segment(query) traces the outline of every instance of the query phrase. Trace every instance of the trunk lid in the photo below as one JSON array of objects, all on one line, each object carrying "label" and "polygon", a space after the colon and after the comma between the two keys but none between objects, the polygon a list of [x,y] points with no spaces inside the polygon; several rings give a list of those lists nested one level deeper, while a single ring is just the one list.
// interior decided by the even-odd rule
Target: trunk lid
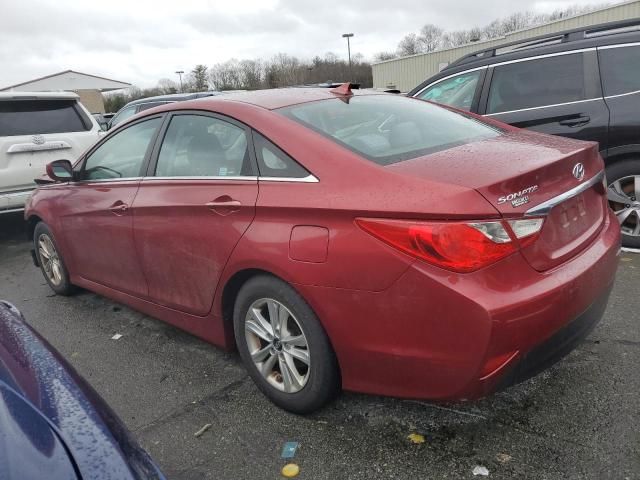
[{"label": "trunk lid", "polygon": [[[577,141],[522,131],[457,147],[430,155],[398,163],[387,167],[397,172],[450,183],[475,189],[506,219],[523,218],[528,210],[552,201],[553,207],[535,215],[546,218],[538,239],[521,250],[530,265],[538,271],[545,271],[558,265],[580,252],[597,234],[602,227],[606,214],[606,200],[601,180],[587,188],[581,187],[601,174],[604,166],[597,147],[597,143]],[[577,179],[573,172],[577,165],[582,165],[583,177]],[[568,191],[574,194],[563,198]]]}]

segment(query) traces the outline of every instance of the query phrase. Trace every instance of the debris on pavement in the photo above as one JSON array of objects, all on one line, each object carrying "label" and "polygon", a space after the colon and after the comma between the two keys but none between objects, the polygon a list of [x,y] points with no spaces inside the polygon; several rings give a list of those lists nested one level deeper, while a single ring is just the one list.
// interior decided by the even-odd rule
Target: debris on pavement
[{"label": "debris on pavement", "polygon": [[195,437],[199,437],[203,435],[210,427],[211,429],[212,424],[208,423],[196,432],[194,434]]},{"label": "debris on pavement", "polygon": [[281,456],[283,459],[290,459],[294,457],[299,444],[298,442],[286,442],[283,447],[283,448]]},{"label": "debris on pavement", "polygon": [[113,340],[118,340],[123,337],[123,336],[124,335],[118,333],[114,334],[111,338]]},{"label": "debris on pavement", "polygon": [[481,476],[488,476],[489,474],[489,470],[485,467],[480,465],[476,465],[473,470],[473,472],[472,472],[474,476],[480,475]]},{"label": "debris on pavement", "polygon": [[495,458],[498,462],[503,463],[503,464],[508,462],[512,459],[511,455],[504,453],[498,453]]},{"label": "debris on pavement", "polygon": [[283,476],[287,478],[291,478],[296,476],[300,473],[300,469],[298,465],[293,463],[289,463],[283,467],[281,472]]},{"label": "debris on pavement", "polygon": [[412,443],[416,444],[420,444],[425,443],[425,438],[423,435],[416,433],[412,433],[407,437]]}]

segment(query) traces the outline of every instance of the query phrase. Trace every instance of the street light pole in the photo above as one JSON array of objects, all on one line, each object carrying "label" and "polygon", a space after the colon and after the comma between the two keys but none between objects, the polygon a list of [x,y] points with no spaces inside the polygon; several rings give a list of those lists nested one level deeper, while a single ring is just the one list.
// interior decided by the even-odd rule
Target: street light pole
[{"label": "street light pole", "polygon": [[179,75],[180,87],[180,93],[183,93],[182,75],[185,72],[181,70],[174,72]]},{"label": "street light pole", "polygon": [[354,34],[352,33],[344,33],[346,34],[342,34],[342,37],[347,39],[348,51],[348,52],[349,74],[351,78],[351,80],[353,80],[352,75],[352,67],[350,49],[350,38],[354,36]]}]

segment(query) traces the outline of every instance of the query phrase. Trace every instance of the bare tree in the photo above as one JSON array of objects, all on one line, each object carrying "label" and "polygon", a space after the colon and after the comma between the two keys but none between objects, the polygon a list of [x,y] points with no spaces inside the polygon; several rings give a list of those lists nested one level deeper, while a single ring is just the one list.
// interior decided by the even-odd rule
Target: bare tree
[{"label": "bare tree", "polygon": [[[447,48],[467,44],[471,42],[501,37],[515,31],[521,30],[536,25],[592,11],[604,7],[607,3],[595,5],[575,5],[547,14],[537,14],[530,11],[518,12],[501,19],[497,19],[481,28],[477,27],[467,30],[445,32],[437,26],[432,24],[425,24],[418,34],[412,33],[407,34],[398,44],[397,53],[402,56],[431,52],[441,48]],[[389,58],[385,52],[381,52],[374,57],[378,62]]]},{"label": "bare tree", "polygon": [[263,66],[259,60],[241,60],[239,66],[241,71],[242,81],[242,88],[252,90],[262,88],[263,84]]},{"label": "bare tree", "polygon": [[163,78],[158,81],[157,87],[163,95],[170,94],[174,94],[178,92],[178,86],[174,81],[167,78]]},{"label": "bare tree", "polygon": [[396,58],[397,58],[397,54],[394,52],[379,52],[374,55],[374,61],[378,61],[379,62],[389,60]]},{"label": "bare tree", "polygon": [[434,51],[441,47],[444,33],[443,29],[432,24],[426,24],[421,28],[420,33],[418,37],[418,41],[421,48],[421,52],[426,53]]},{"label": "bare tree", "polygon": [[414,33],[410,33],[405,36],[400,42],[397,49],[399,55],[402,56],[414,55],[422,52],[420,42],[417,35]]}]

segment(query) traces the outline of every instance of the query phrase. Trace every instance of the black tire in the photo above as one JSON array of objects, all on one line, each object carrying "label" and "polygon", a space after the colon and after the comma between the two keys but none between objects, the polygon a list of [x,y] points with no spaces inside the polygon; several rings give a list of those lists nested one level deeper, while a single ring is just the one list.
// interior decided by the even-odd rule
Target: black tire
[{"label": "black tire", "polygon": [[[635,175],[640,175],[640,159],[626,159],[624,160],[620,160],[607,165],[606,170],[607,181],[608,185],[612,185],[615,181]],[[622,245],[629,248],[640,249],[640,236],[625,234],[623,230],[622,237]],[[640,202],[640,197],[635,200]],[[637,217],[636,216],[636,221],[640,221]],[[618,206],[621,204],[613,204]]]},{"label": "black tire", "polygon": [[[259,388],[274,404],[292,413],[303,414],[315,411],[333,399],[340,390],[340,376],[337,360],[328,338],[315,313],[300,295],[287,283],[275,277],[267,275],[262,275],[251,278],[243,285],[236,298],[233,317],[236,343],[241,357],[250,375]],[[286,307],[293,316],[293,321],[299,325],[306,340],[310,362],[307,370],[308,376],[305,384],[298,392],[290,393],[277,389],[262,375],[252,360],[245,334],[246,317],[250,306],[262,299],[272,299]],[[275,341],[265,344],[273,345]]]},{"label": "black tire", "polygon": [[[59,251],[56,241],[48,226],[43,222],[39,222],[34,229],[34,238],[33,238],[35,253],[43,275],[47,283],[56,294],[66,296],[70,295],[75,291],[75,287],[71,284],[69,274],[63,258]],[[46,270],[47,261],[42,255],[39,244],[40,240],[49,239],[55,251],[54,253],[59,262],[58,272],[61,279],[57,283],[52,280]]]}]

